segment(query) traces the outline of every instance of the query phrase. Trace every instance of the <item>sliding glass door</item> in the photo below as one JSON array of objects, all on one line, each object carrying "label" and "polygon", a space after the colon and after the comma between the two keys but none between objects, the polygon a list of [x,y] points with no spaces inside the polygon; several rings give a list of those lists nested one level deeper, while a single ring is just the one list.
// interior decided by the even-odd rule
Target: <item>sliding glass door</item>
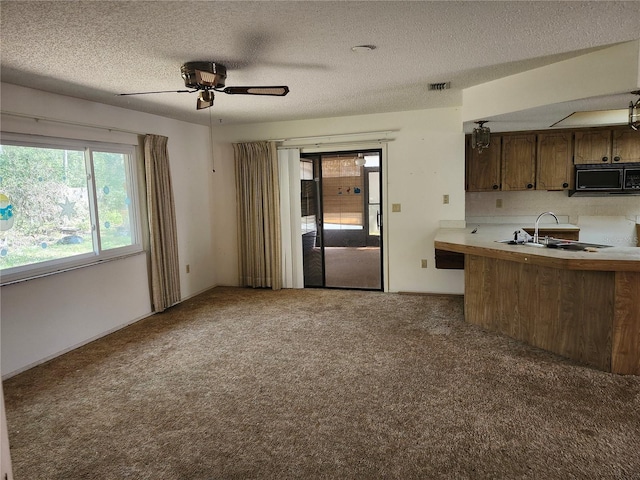
[{"label": "sliding glass door", "polygon": [[383,289],[382,280],[381,230],[382,226],[380,158],[381,151],[341,152],[301,156],[302,224],[303,258],[305,286],[368,289],[379,290]]}]

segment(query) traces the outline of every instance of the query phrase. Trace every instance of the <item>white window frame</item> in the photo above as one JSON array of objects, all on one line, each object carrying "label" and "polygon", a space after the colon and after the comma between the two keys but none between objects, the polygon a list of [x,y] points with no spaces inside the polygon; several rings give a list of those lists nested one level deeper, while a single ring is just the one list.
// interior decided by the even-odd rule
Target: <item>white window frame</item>
[{"label": "white window frame", "polygon": [[[80,150],[84,151],[85,161],[85,167],[88,177],[87,185],[90,216],[92,231],[92,252],[5,269],[0,271],[0,286],[71,270],[137,254],[143,252],[140,199],[138,189],[136,146],[126,144],[90,141],[10,133],[3,133],[1,135],[1,144],[7,145],[31,147]],[[94,175],[93,154],[95,152],[119,153],[128,155],[127,169],[129,194],[129,198],[131,202],[130,215],[130,221],[132,244],[103,251],[101,247],[100,228],[97,206],[97,194]]]}]

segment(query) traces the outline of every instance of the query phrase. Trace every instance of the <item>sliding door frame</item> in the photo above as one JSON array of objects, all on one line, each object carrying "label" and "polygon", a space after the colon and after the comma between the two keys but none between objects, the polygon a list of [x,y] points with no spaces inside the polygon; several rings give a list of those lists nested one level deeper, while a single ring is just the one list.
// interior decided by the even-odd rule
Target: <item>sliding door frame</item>
[{"label": "sliding door frame", "polygon": [[[386,144],[382,145],[353,147],[337,150],[318,150],[310,151],[302,149],[300,153],[300,160],[313,160],[314,177],[319,179],[315,181],[319,219],[316,223],[321,246],[322,282],[322,288],[340,288],[359,289],[377,291],[385,291],[388,284],[388,260],[385,245],[388,237],[385,226],[387,198],[386,188],[383,188],[386,175]],[[322,190],[323,186],[322,167],[322,158],[328,156],[338,156],[358,153],[374,153],[379,155],[379,165],[377,169],[379,173],[380,211],[380,222],[379,226],[380,232],[379,247],[380,289],[342,287],[326,287],[325,258],[324,211]],[[367,168],[363,168],[364,180],[363,203],[366,208],[369,204],[368,200],[369,190]],[[368,209],[363,208],[363,226],[365,238],[369,236],[369,229]],[[316,285],[304,288],[318,288]]]}]

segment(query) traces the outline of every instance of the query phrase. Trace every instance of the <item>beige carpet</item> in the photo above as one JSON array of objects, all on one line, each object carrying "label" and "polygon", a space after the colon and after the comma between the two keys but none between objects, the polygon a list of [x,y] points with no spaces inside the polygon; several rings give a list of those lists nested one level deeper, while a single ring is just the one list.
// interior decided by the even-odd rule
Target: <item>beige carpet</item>
[{"label": "beige carpet", "polygon": [[278,291],[219,288],[10,379],[4,383],[12,457],[17,480],[130,479],[288,479],[640,479],[640,378],[612,375],[587,368],[464,323],[461,298],[401,295],[376,292],[310,289]]}]

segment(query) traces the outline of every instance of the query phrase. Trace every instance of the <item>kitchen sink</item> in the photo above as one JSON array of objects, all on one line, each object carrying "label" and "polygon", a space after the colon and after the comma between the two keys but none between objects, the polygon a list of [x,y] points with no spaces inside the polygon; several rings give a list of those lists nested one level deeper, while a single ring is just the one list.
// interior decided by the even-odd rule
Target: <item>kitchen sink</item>
[{"label": "kitchen sink", "polygon": [[512,240],[500,240],[499,243],[505,243],[515,245],[515,244],[533,247],[544,247],[575,251],[583,251],[586,249],[597,249],[611,247],[610,245],[597,244],[563,239],[557,239],[553,237],[542,239],[542,243],[526,242],[527,243],[519,242],[517,243]]},{"label": "kitchen sink", "polygon": [[612,247],[609,245],[598,244],[576,241],[565,240],[561,239],[549,238],[545,245],[548,248],[556,248],[565,250],[580,251],[587,249],[596,249]]}]

